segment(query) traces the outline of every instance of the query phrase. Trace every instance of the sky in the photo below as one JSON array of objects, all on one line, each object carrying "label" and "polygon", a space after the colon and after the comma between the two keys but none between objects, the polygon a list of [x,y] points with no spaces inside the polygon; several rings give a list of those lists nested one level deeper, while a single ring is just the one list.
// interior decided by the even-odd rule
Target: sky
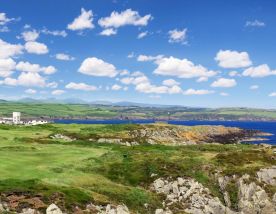
[{"label": "sky", "polygon": [[0,0],[0,99],[16,100],[28,97],[36,99],[82,99],[86,101],[97,101],[101,100],[115,102],[124,101],[145,103],[208,107],[243,107],[276,108],[276,2],[272,0],[234,0],[230,1],[210,0],[82,0],[75,1],[70,0]]}]

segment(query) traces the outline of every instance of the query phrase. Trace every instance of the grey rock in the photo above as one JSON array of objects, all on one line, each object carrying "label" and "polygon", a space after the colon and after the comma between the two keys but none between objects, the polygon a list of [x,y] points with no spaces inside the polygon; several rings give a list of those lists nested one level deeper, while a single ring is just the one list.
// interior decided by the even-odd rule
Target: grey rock
[{"label": "grey rock", "polygon": [[20,214],[36,214],[37,213],[36,210],[29,208],[25,209],[24,208]]},{"label": "grey rock", "polygon": [[59,208],[59,207],[54,204],[52,204],[47,208],[46,213],[47,214],[62,214],[62,212]]},{"label": "grey rock", "polygon": [[273,166],[269,168],[261,169],[261,170],[257,172],[257,176],[260,182],[265,182],[267,184],[274,186],[276,186],[276,166]]},{"label": "grey rock", "polygon": [[128,208],[124,205],[118,205],[116,209],[117,212],[115,213],[120,214],[129,214],[129,212]]}]

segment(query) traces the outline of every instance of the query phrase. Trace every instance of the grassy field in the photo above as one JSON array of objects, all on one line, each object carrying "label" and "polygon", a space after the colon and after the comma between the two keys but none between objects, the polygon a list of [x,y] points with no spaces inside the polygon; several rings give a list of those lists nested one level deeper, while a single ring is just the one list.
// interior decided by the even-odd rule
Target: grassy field
[{"label": "grassy field", "polygon": [[[194,178],[209,188],[215,196],[222,197],[213,173],[219,170],[224,174],[242,174],[246,173],[253,174],[262,167],[270,166],[276,163],[271,150],[261,150],[258,146],[242,145],[205,145],[183,146],[179,147],[143,144],[139,146],[130,147],[112,144],[102,144],[91,142],[83,138],[86,134],[105,133],[116,133],[120,135],[128,130],[137,128],[137,125],[62,125],[52,124],[32,127],[0,126],[0,193],[28,193],[28,195],[42,195],[45,203],[56,202],[62,209],[71,210],[76,205],[83,207],[91,201],[97,204],[104,204],[111,203],[116,204],[125,203],[130,209],[144,213],[152,213],[156,208],[161,207],[161,198],[148,190],[155,177],[150,176],[155,173],[160,177],[176,177],[181,176]],[[70,142],[49,138],[53,133],[68,133],[79,136],[83,139]],[[145,210],[144,203],[149,203],[149,210]],[[58,193],[61,199],[57,200],[54,196]]]}]

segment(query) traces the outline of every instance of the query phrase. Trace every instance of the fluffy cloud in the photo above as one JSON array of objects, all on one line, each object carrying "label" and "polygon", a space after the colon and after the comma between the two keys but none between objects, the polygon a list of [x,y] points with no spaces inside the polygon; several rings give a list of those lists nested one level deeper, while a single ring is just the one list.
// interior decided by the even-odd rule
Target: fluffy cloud
[{"label": "fluffy cloud", "polygon": [[31,31],[26,31],[21,34],[23,38],[26,42],[30,41],[34,41],[39,37],[39,33],[35,30]]},{"label": "fluffy cloud", "polygon": [[94,28],[93,19],[93,14],[91,10],[87,11],[83,8],[81,10],[81,15],[79,17],[75,18],[73,22],[69,24],[68,24],[67,28],[70,30],[76,31],[79,30],[92,29]]},{"label": "fluffy cloud", "polygon": [[53,66],[42,67],[38,64],[32,64],[28,62],[25,62],[21,61],[16,65],[16,69],[20,71],[26,72],[30,72],[34,73],[38,72],[42,72],[49,75],[55,73],[57,71],[55,67]]},{"label": "fluffy cloud", "polygon": [[45,28],[41,31],[43,34],[49,35],[56,36],[66,37],[67,35],[66,31],[62,30],[63,31],[55,30],[51,31]]},{"label": "fluffy cloud", "polygon": [[120,78],[121,83],[128,85],[130,84],[137,85],[143,83],[148,83],[150,82],[147,76],[146,77],[143,73],[137,72],[133,73],[132,72],[131,76],[122,78],[121,80]]},{"label": "fluffy cloud", "polygon": [[117,34],[117,30],[112,28],[106,28],[108,29],[104,29],[100,34],[100,35],[107,36],[116,35]]},{"label": "fluffy cloud", "polygon": [[144,32],[139,33],[137,37],[137,39],[141,39],[147,36],[148,35],[148,31],[144,31]]},{"label": "fluffy cloud", "polygon": [[63,90],[54,90],[54,92],[53,90],[51,94],[54,95],[61,95],[65,93],[65,91]]},{"label": "fluffy cloud", "polygon": [[159,60],[155,61],[158,66],[154,71],[155,74],[167,76],[175,76],[181,78],[187,78],[206,77],[211,77],[217,74],[217,72],[208,70],[204,67],[201,65],[196,65],[192,62],[187,59],[180,59],[172,57],[168,57],[170,58],[163,58]]},{"label": "fluffy cloud", "polygon": [[92,58],[86,58],[82,63],[79,69],[79,72],[88,75],[102,77],[106,76],[107,77],[112,77],[116,76],[119,72],[117,71],[115,66],[102,60],[95,57],[90,57]]},{"label": "fluffy cloud", "polygon": [[39,54],[37,55],[45,54],[49,52],[48,49],[48,48],[45,44],[33,41],[30,41],[25,43],[25,48],[28,53]]},{"label": "fluffy cloud", "polygon": [[25,90],[25,93],[30,94],[36,94],[38,92],[36,90],[32,89],[29,89]]},{"label": "fluffy cloud", "polygon": [[14,60],[10,58],[6,58],[8,59],[0,59],[0,77],[6,77],[10,76],[13,72],[13,69],[15,69],[16,64]]},{"label": "fluffy cloud", "polygon": [[145,93],[160,94],[177,94],[182,92],[182,90],[178,85],[179,83],[171,79],[163,81],[163,85],[159,86],[157,86],[151,83],[147,76],[145,75],[141,72],[135,72],[126,77],[120,79],[120,82],[127,85],[131,85],[129,84],[135,85],[135,90],[139,92]]},{"label": "fluffy cloud", "polygon": [[259,85],[254,85],[250,86],[251,91],[252,90],[256,90],[259,89]]},{"label": "fluffy cloud", "polygon": [[247,76],[255,78],[268,77],[266,76],[276,75],[276,70],[271,70],[267,64],[264,64],[260,65],[256,67],[251,67],[247,69],[242,73],[244,75],[242,76]]},{"label": "fluffy cloud", "polygon": [[111,88],[111,89],[116,91],[122,89],[122,87],[120,85],[116,84],[114,84]]},{"label": "fluffy cloud", "polygon": [[154,61],[162,59],[164,56],[162,55],[153,56],[147,55],[140,55],[137,57],[137,61],[143,62],[148,61]]},{"label": "fluffy cloud", "polygon": [[163,81],[162,84],[166,86],[171,86],[177,85],[181,84],[173,79],[167,79]]},{"label": "fluffy cloud", "polygon": [[148,23],[153,17],[149,14],[142,17],[141,17],[137,11],[133,11],[132,9],[128,9],[124,11],[123,11],[120,13],[113,11],[109,17],[106,17],[99,19],[98,23],[101,27],[108,28],[118,28],[127,25],[142,26],[146,26]]},{"label": "fluffy cloud", "polygon": [[234,79],[221,78],[215,81],[211,84],[211,87],[221,87],[228,88],[233,87],[237,85],[236,80]]},{"label": "fluffy cloud", "polygon": [[150,83],[139,83],[141,84],[137,84],[135,89],[140,92],[145,93],[165,94],[167,93],[170,94],[174,94],[181,93],[182,91],[182,89],[178,86],[174,86],[170,87],[166,86],[159,86],[153,85]]},{"label": "fluffy cloud", "polygon": [[198,90],[193,89],[189,89],[183,92],[184,95],[202,95],[211,94],[215,92],[211,90],[206,90],[202,89]]},{"label": "fluffy cloud", "polygon": [[6,58],[13,57],[15,56],[23,53],[23,46],[19,44],[11,44],[6,42],[1,39],[0,40],[0,59]]},{"label": "fluffy cloud", "polygon": [[186,38],[187,40],[187,30],[186,28],[182,30],[176,30],[178,29],[171,30],[168,32],[169,36],[169,42],[172,43],[180,43],[185,44],[187,43]]},{"label": "fluffy cloud", "polygon": [[45,78],[41,77],[39,73],[27,72],[22,72],[19,76],[17,80],[17,85],[19,85],[29,87],[45,87],[46,83],[45,82]]},{"label": "fluffy cloud", "polygon": [[65,86],[68,89],[80,90],[85,91],[96,91],[97,89],[97,87],[92,85],[88,85],[84,83],[77,83],[71,82]]},{"label": "fluffy cloud", "polygon": [[271,97],[276,97],[276,92],[273,92],[268,95]]},{"label": "fluffy cloud", "polygon": [[253,20],[255,21],[247,21],[245,25],[247,27],[265,27],[265,23],[261,21],[257,20]]},{"label": "fluffy cloud", "polygon": [[4,78],[6,79],[0,81],[0,85],[1,85],[16,86],[17,84],[17,79],[15,79],[7,77],[8,78]]},{"label": "fluffy cloud", "polygon": [[229,50],[220,50],[217,54],[215,58],[215,59],[219,64],[220,67],[227,68],[241,68],[250,66],[252,63],[247,52],[240,52]]},{"label": "fluffy cloud", "polygon": [[61,53],[59,53],[55,55],[56,59],[66,61],[70,61],[75,60],[75,58],[67,54]]}]

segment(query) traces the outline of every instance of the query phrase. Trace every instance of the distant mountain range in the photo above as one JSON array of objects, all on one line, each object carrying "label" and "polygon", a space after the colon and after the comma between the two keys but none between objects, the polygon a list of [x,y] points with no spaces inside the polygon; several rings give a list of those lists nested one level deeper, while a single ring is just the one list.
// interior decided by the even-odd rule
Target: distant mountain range
[{"label": "distant mountain range", "polygon": [[[113,102],[101,100],[97,101],[85,101],[81,99],[76,98],[62,99],[51,98],[43,99],[35,99],[27,97],[25,98],[23,98],[12,102],[29,103],[45,103],[64,104],[84,104],[95,105],[114,106],[123,106],[128,107],[132,106],[143,107],[155,107],[159,108],[166,107],[183,107],[185,106],[175,105],[169,105],[155,104],[151,104],[132,102],[127,101]],[[9,102],[11,101],[4,100],[0,100],[0,102]]]}]

